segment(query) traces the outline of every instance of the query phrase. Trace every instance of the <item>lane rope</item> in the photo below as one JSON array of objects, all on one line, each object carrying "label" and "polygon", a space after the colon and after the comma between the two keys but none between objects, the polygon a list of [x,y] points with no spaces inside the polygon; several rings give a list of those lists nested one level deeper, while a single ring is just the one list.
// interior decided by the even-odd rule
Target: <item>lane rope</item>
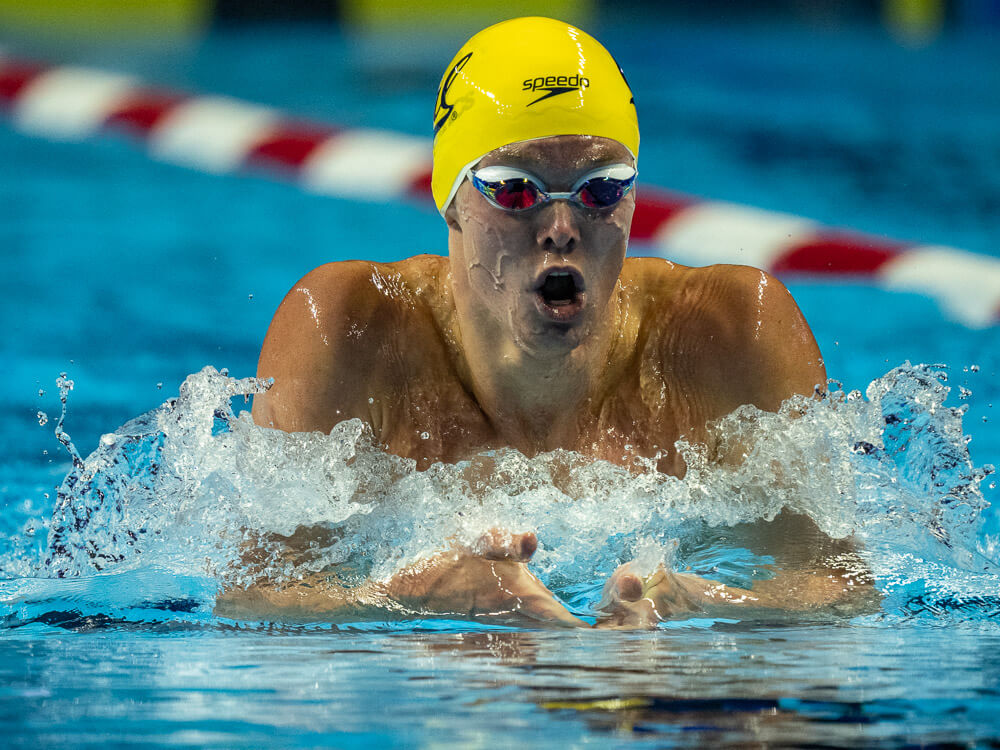
[{"label": "lane rope", "polygon": [[[257,167],[294,178],[304,189],[329,196],[387,202],[410,197],[430,201],[430,140],[382,130],[346,129],[295,119],[276,109],[221,96],[198,96],[151,87],[135,77],[73,66],[50,66],[4,56],[0,49],[0,107],[6,108],[15,127],[28,134],[56,140],[80,140],[105,132],[125,132],[145,142],[152,158],[216,174]],[[900,242],[856,232],[829,228],[809,219],[735,204],[700,199],[642,184],[630,238],[643,249],[684,264],[740,263],[755,266],[783,277],[844,277],[869,281],[890,290],[921,293],[937,300],[947,314],[970,327],[981,328],[1000,323],[1000,259],[954,248]]]}]

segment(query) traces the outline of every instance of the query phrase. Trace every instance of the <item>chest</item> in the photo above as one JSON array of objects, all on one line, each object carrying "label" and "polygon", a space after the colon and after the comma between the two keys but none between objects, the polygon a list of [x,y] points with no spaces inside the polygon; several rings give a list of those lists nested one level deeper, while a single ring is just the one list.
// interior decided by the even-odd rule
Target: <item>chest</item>
[{"label": "chest", "polygon": [[381,432],[381,441],[391,452],[415,459],[421,469],[437,461],[453,462],[466,459],[481,451],[513,446],[529,454],[560,448],[574,451],[592,458],[630,466],[636,459],[658,457],[658,469],[676,475],[683,475],[686,466],[673,444],[682,437],[697,442],[704,441],[704,423],[711,417],[705,401],[688,385],[671,373],[658,368],[637,364],[616,381],[612,389],[595,402],[584,405],[563,438],[553,441],[544,434],[526,437],[520,434],[504,434],[488,417],[478,402],[457,377],[437,371],[433,378],[412,377],[399,383],[387,400]]}]

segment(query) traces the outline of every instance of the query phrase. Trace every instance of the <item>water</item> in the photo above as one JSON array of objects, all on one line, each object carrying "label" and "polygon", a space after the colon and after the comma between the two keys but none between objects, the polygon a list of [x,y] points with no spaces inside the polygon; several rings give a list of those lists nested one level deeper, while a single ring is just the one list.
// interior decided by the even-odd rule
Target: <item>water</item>
[{"label": "water", "polygon": [[[997,635],[960,629],[943,638],[937,630],[898,631],[814,625],[779,629],[726,626],[644,635],[600,632],[554,633],[525,632],[277,633],[238,630],[222,633],[88,631],[62,635],[35,629],[8,637],[2,644],[5,693],[17,696],[21,719],[13,747],[66,744],[84,747],[149,743],[159,746],[280,747],[329,746],[350,748],[374,745],[417,747],[437,743],[469,747],[515,747],[530,743],[567,746],[697,747],[725,745],[799,747],[820,741],[829,746],[897,747],[909,744],[958,742],[962,745],[995,741]],[[969,676],[959,684],[944,680],[906,681],[912,674],[938,674],[942,664]],[[802,659],[803,643],[812,644],[809,660]]]},{"label": "water", "polygon": [[[126,142],[58,144],[32,140],[0,124],[0,205],[7,206],[0,237],[12,269],[0,281],[5,372],[0,437],[0,617],[0,722],[11,744],[115,745],[153,739],[161,744],[215,746],[522,744],[531,738],[565,745],[883,744],[996,741],[998,563],[1000,532],[995,475],[983,468],[1000,460],[1000,333],[969,330],[944,318],[930,300],[843,283],[795,284],[792,291],[813,326],[831,374],[845,384],[801,418],[743,413],[721,428],[752,433],[756,452],[741,470],[701,471],[692,447],[685,481],[557,454],[529,459],[507,451],[488,457],[500,466],[488,488],[472,486],[462,465],[423,472],[372,447],[358,424],[344,424],[331,436],[290,436],[257,429],[243,416],[260,339],[281,296],[306,269],[346,256],[388,260],[443,247],[441,220],[424,205],[377,206],[321,199],[257,177],[209,177],[150,162]],[[868,231],[997,253],[999,86],[988,38],[947,39],[924,51],[896,48],[872,30],[715,29],[674,25],[637,35],[609,27],[605,35],[636,87],[643,127],[643,176],[655,184],[802,214]],[[537,530],[541,545],[532,567],[578,612],[593,617],[603,577],[635,555],[743,585],[764,576],[772,557],[746,540],[784,508],[804,513],[833,538],[855,537],[883,599],[873,611],[773,618],[693,618],[650,633],[487,631],[473,623],[404,621],[380,626],[235,622],[212,614],[219,586],[242,582],[241,543],[265,544],[270,575],[291,580],[335,561],[372,576],[496,524]],[[438,59],[399,74],[398,58],[335,36],[294,30],[217,34],[186,50],[81,49],[70,59],[138,72],[159,83],[265,101],[318,119],[425,134]],[[328,532],[318,552],[282,557],[269,539],[320,522]],[[80,454],[76,466],[53,433],[59,424]],[[69,406],[63,422],[57,377]]]}]

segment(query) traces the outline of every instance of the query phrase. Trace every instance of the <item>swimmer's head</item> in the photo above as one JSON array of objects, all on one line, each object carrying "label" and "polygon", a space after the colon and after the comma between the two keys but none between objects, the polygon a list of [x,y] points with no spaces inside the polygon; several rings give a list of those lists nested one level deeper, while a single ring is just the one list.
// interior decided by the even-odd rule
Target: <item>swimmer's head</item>
[{"label": "swimmer's head", "polygon": [[634,158],[638,156],[639,136],[637,119],[631,90],[615,60],[596,39],[566,23],[543,17],[525,17],[499,23],[476,34],[461,48],[447,68],[439,88],[434,115],[434,146],[432,190],[437,209],[443,214],[471,168],[488,153],[508,144],[560,135],[582,135],[609,138],[622,144]]}]

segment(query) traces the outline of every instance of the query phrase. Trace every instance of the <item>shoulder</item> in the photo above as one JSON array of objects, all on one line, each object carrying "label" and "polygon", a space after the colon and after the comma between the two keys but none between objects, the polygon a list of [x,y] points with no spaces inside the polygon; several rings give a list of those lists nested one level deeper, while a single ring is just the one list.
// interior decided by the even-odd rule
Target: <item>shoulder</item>
[{"label": "shoulder", "polygon": [[650,351],[661,358],[685,358],[685,369],[721,396],[729,395],[734,407],[744,403],[753,403],[765,409],[776,409],[784,399],[795,393],[812,393],[815,387],[825,385],[826,376],[819,349],[809,326],[787,288],[777,279],[764,271],[747,266],[721,265],[693,268],[668,264],[668,268],[650,269],[644,287],[655,291],[645,312],[649,330]]},{"label": "shoulder", "polygon": [[405,342],[434,337],[434,300],[438,295],[439,276],[447,267],[438,256],[420,256],[395,263],[347,261],[326,264],[311,271],[293,286],[277,309],[265,338],[258,365],[258,377],[275,379],[271,390],[254,405],[254,417],[261,423],[295,431],[317,429],[327,430],[341,420],[358,416],[371,422],[367,399],[377,397],[383,382],[399,378],[409,346]]},{"label": "shoulder", "polygon": [[747,266],[720,264],[706,267],[690,269],[685,282],[686,300],[694,304],[709,324],[714,325],[721,333],[730,332],[740,340],[766,343],[770,335],[787,332],[789,328],[808,327],[795,301],[783,283],[765,271]]},{"label": "shoulder", "polygon": [[331,262],[312,270],[296,283],[286,296],[282,305],[312,311],[313,303],[320,299],[328,309],[346,308],[361,311],[384,310],[391,307],[410,304],[421,297],[426,289],[435,283],[435,278],[443,267],[446,271],[447,259],[439,256],[417,256],[393,263],[381,263],[357,260]]},{"label": "shoulder", "polygon": [[353,260],[329,263],[314,269],[297,282],[286,295],[275,315],[268,333],[328,346],[343,345],[363,338],[362,332],[390,334],[397,331],[399,322],[419,320],[422,311],[431,309],[438,294],[439,279],[442,269],[446,274],[446,259],[438,256],[418,256],[394,263],[380,263]]}]

